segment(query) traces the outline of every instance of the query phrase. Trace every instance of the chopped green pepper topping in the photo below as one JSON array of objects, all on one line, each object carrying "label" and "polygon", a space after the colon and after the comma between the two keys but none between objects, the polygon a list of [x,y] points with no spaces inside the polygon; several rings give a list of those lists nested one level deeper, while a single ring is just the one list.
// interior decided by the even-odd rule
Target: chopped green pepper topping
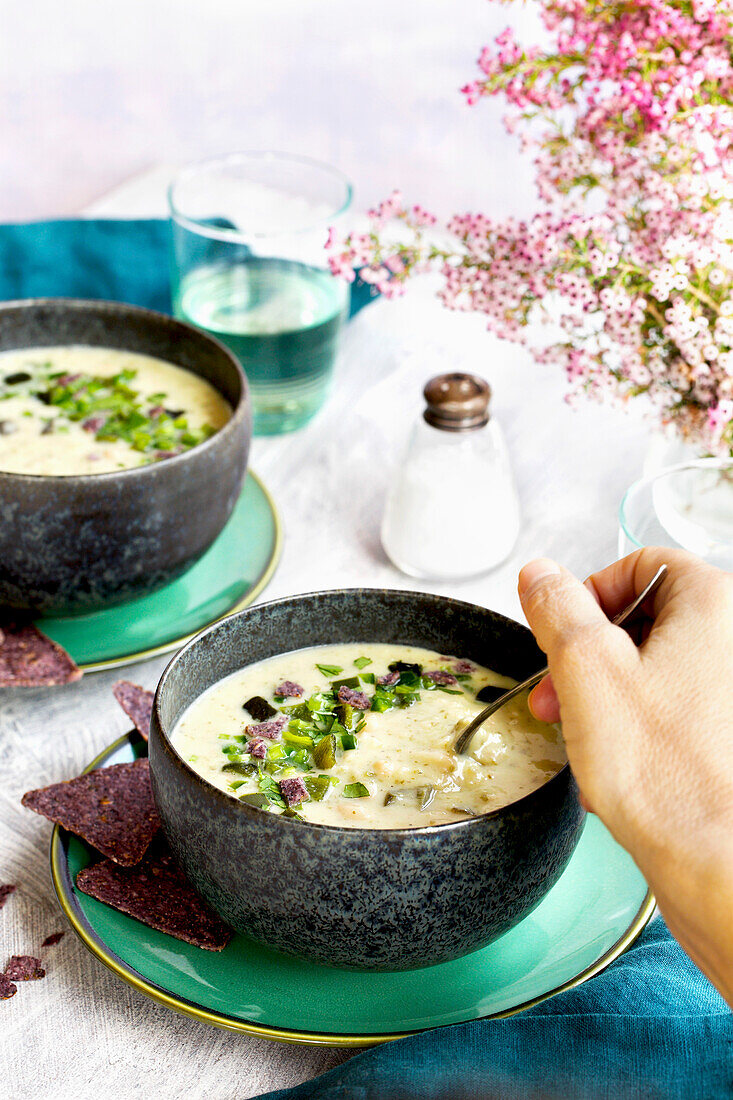
[{"label": "chopped green pepper topping", "polygon": [[270,801],[264,793],[253,793],[240,796],[240,800],[254,808],[261,809],[265,809],[269,807]]},{"label": "chopped green pepper topping", "polygon": [[397,700],[397,705],[401,708],[407,708],[420,701],[420,694],[416,692],[410,692],[408,693],[398,695]]},{"label": "chopped green pepper topping", "polygon": [[277,710],[261,696],[255,696],[247,700],[243,705],[243,709],[247,710],[252,717],[257,722],[262,722],[266,721],[277,714]]},{"label": "chopped green pepper topping", "polygon": [[354,660],[353,664],[360,670],[372,663],[372,659],[362,656]]},{"label": "chopped green pepper topping", "polygon": [[359,719],[359,713],[350,704],[344,703],[338,705],[335,712],[340,723],[347,730],[352,730],[356,725]]},{"label": "chopped green pepper topping", "polygon": [[281,709],[283,713],[289,714],[291,718],[297,719],[309,722],[312,717],[311,711],[306,703],[300,703],[294,706],[282,707]]},{"label": "chopped green pepper topping", "polygon": [[346,687],[354,689],[358,689],[360,685],[360,681],[358,676],[353,676],[332,682],[332,690],[337,694],[340,687]]},{"label": "chopped green pepper topping", "polygon": [[310,735],[294,731],[292,728],[283,732],[282,737],[283,743],[287,745],[291,745],[297,748],[314,749],[314,741]]},{"label": "chopped green pepper topping", "polygon": [[418,676],[420,676],[422,672],[422,666],[419,664],[399,661],[395,661],[388,665],[389,671],[396,671],[400,673],[410,672]]},{"label": "chopped green pepper topping", "polygon": [[336,760],[336,750],[337,746],[335,734],[328,734],[317,743],[313,751],[313,756],[316,766],[324,770],[327,770],[335,766]]},{"label": "chopped green pepper topping", "polygon": [[343,796],[347,798],[353,798],[368,797],[370,792],[364,784],[360,782],[355,782],[345,786],[343,793]]},{"label": "chopped green pepper topping", "polygon": [[324,798],[331,786],[330,777],[323,775],[309,776],[304,777],[304,782],[310,797],[314,801],[320,801]]},{"label": "chopped green pepper topping", "polygon": [[237,762],[224,765],[222,769],[223,772],[232,772],[244,776],[251,776],[257,773],[258,770],[256,764],[249,762]]}]

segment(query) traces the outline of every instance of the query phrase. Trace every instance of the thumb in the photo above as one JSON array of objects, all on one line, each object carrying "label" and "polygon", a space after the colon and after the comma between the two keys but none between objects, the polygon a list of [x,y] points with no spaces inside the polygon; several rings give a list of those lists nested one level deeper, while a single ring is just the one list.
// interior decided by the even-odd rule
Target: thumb
[{"label": "thumb", "polygon": [[555,683],[560,687],[567,665],[579,670],[591,663],[597,666],[599,659],[633,646],[625,633],[611,624],[589,590],[568,571],[550,559],[538,559],[527,564],[520,572],[518,587],[521,603],[529,624],[541,649],[546,653]]}]

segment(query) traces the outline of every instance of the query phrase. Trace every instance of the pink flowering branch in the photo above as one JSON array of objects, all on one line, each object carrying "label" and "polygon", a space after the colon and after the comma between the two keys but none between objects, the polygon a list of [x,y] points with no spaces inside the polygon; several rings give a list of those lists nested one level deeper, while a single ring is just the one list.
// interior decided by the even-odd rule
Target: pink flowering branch
[{"label": "pink flowering branch", "polygon": [[534,145],[537,188],[546,210],[527,221],[491,219],[481,214],[454,215],[445,226],[446,238],[435,236],[435,218],[419,206],[406,207],[398,191],[372,212],[370,231],[331,244],[332,271],[351,279],[355,268],[385,296],[394,297],[419,272],[437,268],[445,279],[439,296],[448,308],[484,313],[491,331],[507,339],[526,343],[528,323],[539,318],[560,326],[562,337],[532,352],[539,361],[563,366],[570,383],[570,396],[629,398],[643,393],[654,405],[662,422],[673,424],[684,437],[713,452],[733,449],[733,0],[539,0],[543,20],[554,41],[551,49],[521,46],[509,29],[479,54],[480,77],[462,89],[470,104],[487,97],[504,96],[514,113],[505,120],[509,131],[521,130],[524,145]]}]

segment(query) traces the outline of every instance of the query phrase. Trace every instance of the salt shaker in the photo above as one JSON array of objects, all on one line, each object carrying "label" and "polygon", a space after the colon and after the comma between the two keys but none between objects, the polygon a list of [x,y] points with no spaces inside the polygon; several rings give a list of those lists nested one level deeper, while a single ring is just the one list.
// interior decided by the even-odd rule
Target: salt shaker
[{"label": "salt shaker", "polygon": [[505,442],[500,426],[489,417],[490,388],[486,381],[472,374],[450,373],[432,378],[423,389],[427,407],[414,427],[405,454],[394,475],[387,496],[381,532],[383,546],[389,558],[405,574],[433,579],[454,580],[480,575],[501,563],[511,552],[519,532],[519,505]]}]

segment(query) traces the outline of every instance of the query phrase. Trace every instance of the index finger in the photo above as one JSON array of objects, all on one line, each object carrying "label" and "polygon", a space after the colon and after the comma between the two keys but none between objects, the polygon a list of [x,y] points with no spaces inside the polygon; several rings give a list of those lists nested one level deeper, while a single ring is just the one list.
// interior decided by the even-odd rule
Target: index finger
[{"label": "index finger", "polygon": [[699,569],[699,562],[691,555],[683,551],[662,547],[646,547],[636,551],[588,578],[586,583],[609,618],[614,617],[638,596],[652,579],[662,564],[667,564],[669,571],[653,599],[654,615],[658,613],[669,597],[674,580]]}]

